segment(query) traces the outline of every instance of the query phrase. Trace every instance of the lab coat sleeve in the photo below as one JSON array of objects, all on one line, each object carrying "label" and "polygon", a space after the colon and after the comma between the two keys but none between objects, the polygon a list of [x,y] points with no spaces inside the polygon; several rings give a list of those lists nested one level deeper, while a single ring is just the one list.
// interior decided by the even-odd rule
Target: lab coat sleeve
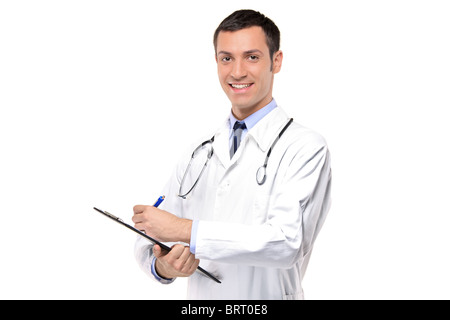
[{"label": "lab coat sleeve", "polygon": [[307,255],[311,250],[315,239],[323,224],[329,210],[331,178],[330,155],[326,144],[323,139],[315,140],[309,144],[295,147],[290,157],[285,157],[278,170],[277,177],[280,181],[275,181],[273,191],[269,197],[267,219],[264,223],[257,225],[251,225],[214,221],[199,221],[196,242],[196,258],[223,262],[228,263],[281,268],[289,268],[295,263]]}]

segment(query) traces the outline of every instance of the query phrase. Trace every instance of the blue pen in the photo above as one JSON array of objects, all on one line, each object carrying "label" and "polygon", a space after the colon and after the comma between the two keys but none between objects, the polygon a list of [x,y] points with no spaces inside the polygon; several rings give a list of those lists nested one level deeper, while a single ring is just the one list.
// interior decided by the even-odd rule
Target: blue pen
[{"label": "blue pen", "polygon": [[156,207],[157,207],[162,203],[165,198],[165,196],[160,196],[153,206]]}]

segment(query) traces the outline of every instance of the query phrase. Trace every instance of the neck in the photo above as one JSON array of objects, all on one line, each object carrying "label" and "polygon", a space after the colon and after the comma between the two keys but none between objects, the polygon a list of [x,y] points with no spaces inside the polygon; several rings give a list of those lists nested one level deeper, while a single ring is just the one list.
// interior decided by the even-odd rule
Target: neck
[{"label": "neck", "polygon": [[240,121],[243,120],[252,114],[256,112],[264,107],[269,104],[272,100],[272,95],[269,95],[268,97],[262,100],[257,104],[253,106],[247,107],[249,106],[232,105],[232,112],[234,117]]}]

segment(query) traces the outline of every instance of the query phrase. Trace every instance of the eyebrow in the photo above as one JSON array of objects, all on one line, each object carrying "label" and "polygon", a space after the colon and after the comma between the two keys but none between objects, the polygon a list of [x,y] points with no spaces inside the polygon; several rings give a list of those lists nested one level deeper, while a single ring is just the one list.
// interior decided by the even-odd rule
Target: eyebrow
[{"label": "eyebrow", "polygon": [[[257,53],[261,55],[263,55],[262,51],[261,51],[257,49],[254,49],[245,51],[244,52],[245,55]],[[219,55],[223,54],[226,55],[232,55],[232,53],[227,51],[222,51],[224,50],[220,51],[216,54]]]},{"label": "eyebrow", "polygon": [[257,53],[261,55],[263,55],[263,52],[257,49],[252,49],[254,50],[250,50],[243,52],[246,54],[250,54]]}]

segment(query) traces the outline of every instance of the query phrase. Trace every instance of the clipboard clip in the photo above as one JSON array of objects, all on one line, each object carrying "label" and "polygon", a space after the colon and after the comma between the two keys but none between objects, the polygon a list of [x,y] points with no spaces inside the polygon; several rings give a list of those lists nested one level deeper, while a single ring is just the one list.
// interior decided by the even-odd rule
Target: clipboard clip
[{"label": "clipboard clip", "polygon": [[106,211],[98,209],[99,208],[94,207],[95,210],[109,217],[110,218],[111,218],[118,221],[124,221],[122,220],[118,217]]}]

